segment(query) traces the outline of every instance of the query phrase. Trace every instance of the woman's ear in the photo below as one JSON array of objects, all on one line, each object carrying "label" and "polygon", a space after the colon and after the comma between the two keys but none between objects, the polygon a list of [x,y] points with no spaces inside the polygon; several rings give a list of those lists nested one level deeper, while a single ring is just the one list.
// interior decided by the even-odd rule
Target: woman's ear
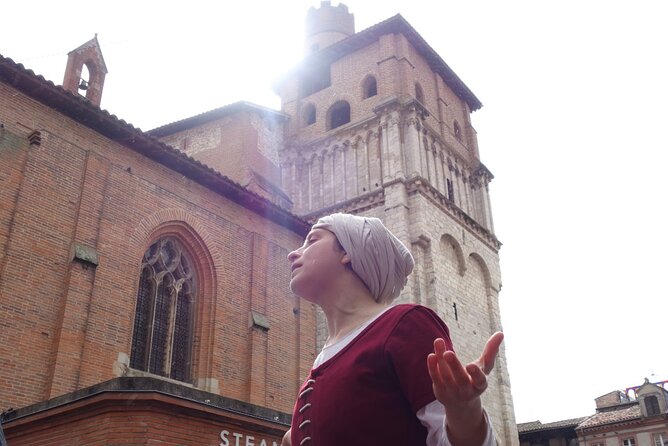
[{"label": "woman's ear", "polygon": [[345,251],[344,254],[341,259],[341,263],[345,265],[350,265],[351,261],[350,257]]}]

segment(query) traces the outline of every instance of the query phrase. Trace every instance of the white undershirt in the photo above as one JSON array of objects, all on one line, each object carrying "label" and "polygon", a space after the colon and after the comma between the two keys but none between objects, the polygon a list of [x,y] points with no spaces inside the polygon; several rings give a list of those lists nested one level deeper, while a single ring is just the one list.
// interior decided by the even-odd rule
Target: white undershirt
[{"label": "white undershirt", "polygon": [[[421,423],[427,428],[428,432],[426,446],[452,446],[446,434],[446,418],[444,406],[436,399],[420,409],[416,414]],[[316,368],[333,357],[345,347],[354,339],[369,325],[391,307],[388,307],[378,314],[374,316],[357,328],[338,341],[330,345],[325,345],[314,361],[313,368]],[[495,446],[494,436],[493,432],[492,425],[485,411],[483,409],[487,422],[487,432],[486,437],[481,446]]]}]

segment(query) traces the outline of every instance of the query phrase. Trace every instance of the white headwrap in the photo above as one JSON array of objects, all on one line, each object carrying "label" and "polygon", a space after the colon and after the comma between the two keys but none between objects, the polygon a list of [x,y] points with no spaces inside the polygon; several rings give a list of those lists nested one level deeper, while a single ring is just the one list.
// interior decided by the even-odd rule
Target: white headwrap
[{"label": "white headwrap", "polygon": [[414,267],[414,259],[404,244],[386,228],[378,218],[363,217],[347,214],[337,213],[319,219],[317,223],[313,225],[314,229],[319,228],[328,230],[334,233],[342,247],[351,259],[351,265],[353,270],[367,286],[375,300],[380,303],[389,303],[399,295]]}]

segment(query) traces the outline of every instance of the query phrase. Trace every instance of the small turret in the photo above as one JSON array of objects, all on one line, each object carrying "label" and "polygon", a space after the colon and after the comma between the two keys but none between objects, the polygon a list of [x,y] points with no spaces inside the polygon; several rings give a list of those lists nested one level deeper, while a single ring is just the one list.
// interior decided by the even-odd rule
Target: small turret
[{"label": "small turret", "polygon": [[354,19],[354,15],[348,12],[348,7],[340,2],[337,7],[332,6],[330,1],[322,1],[319,9],[311,7],[307,13],[305,31],[305,54],[310,54],[355,34]]},{"label": "small turret", "polygon": [[63,82],[63,88],[73,93],[83,96],[92,104],[99,107],[100,106],[105,77],[107,73],[107,69],[102,54],[96,34],[94,38],[68,53],[68,59]]}]

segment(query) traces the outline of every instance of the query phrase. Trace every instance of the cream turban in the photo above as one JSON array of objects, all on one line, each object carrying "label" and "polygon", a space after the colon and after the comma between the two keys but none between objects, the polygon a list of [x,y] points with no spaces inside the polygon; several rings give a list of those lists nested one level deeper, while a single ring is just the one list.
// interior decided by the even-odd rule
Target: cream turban
[{"label": "cream turban", "polygon": [[334,233],[342,247],[351,259],[351,265],[353,270],[367,286],[375,300],[380,303],[389,303],[398,296],[405,285],[414,265],[413,257],[403,243],[387,229],[379,219],[338,213],[321,218],[313,227],[329,230]]}]

